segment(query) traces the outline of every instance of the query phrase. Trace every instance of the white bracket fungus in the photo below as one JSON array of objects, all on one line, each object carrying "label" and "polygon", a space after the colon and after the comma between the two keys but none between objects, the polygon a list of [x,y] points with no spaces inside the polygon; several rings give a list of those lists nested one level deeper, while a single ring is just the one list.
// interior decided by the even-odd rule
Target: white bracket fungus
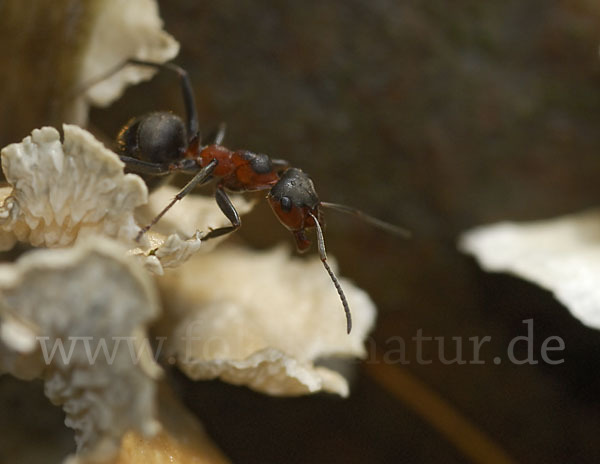
[{"label": "white bracket fungus", "polygon": [[341,279],[353,312],[354,328],[349,336],[345,330],[345,317],[337,294],[317,257],[310,260],[290,259],[288,249],[278,248],[268,252],[257,252],[239,248],[225,247],[208,254],[195,255],[187,264],[165,274],[158,282],[164,291],[166,310],[164,318],[155,329],[166,336],[165,355],[175,358],[178,366],[192,379],[208,379],[217,378],[273,395],[296,395],[325,391],[348,396],[347,381],[339,373],[313,365],[318,358],[365,356],[363,341],[374,324],[375,308],[366,294],[346,280]]},{"label": "white bracket fungus", "polygon": [[[179,45],[173,37],[163,30],[163,23],[160,17],[156,0],[104,0],[95,4],[96,10],[85,52],[82,56],[78,82],[85,85],[103,75],[108,71],[128,59],[133,58],[155,62],[165,62],[174,58],[179,50]],[[85,90],[84,98],[78,99],[72,122],[83,124],[87,121],[87,103],[98,106],[107,106],[119,97],[127,86],[151,78],[157,71],[147,68],[128,66],[112,76]]]},{"label": "white bracket fungus", "polygon": [[133,259],[127,258],[121,245],[101,237],[94,237],[68,249],[32,251],[13,264],[0,265],[0,319],[2,325],[0,344],[0,370],[22,378],[38,377],[44,379],[46,396],[55,404],[61,405],[66,414],[65,424],[75,430],[78,453],[93,459],[105,459],[114,455],[118,450],[122,436],[130,429],[136,429],[149,436],[159,431],[155,416],[155,380],[162,372],[154,361],[146,334],[146,325],[158,315],[159,310],[155,291],[147,274]]},{"label": "white bracket fungus", "polygon": [[135,208],[147,202],[147,188],[139,176],[123,173],[124,165],[114,153],[107,149],[88,132],[76,126],[64,125],[64,143],[57,130],[50,127],[35,130],[20,143],[11,144],[2,150],[2,170],[12,189],[4,199],[0,208],[0,242],[6,250],[17,240],[29,243],[35,246],[57,247],[71,244],[78,236],[98,233],[130,242],[139,230],[134,221],[133,212]]},{"label": "white bracket fungus", "polygon": [[459,245],[462,250],[475,256],[485,270],[499,272],[509,272],[535,283],[553,292],[557,299],[568,308],[574,316],[590,327],[600,328],[600,211],[593,210],[549,220],[520,224],[507,222],[475,229],[464,234]]}]

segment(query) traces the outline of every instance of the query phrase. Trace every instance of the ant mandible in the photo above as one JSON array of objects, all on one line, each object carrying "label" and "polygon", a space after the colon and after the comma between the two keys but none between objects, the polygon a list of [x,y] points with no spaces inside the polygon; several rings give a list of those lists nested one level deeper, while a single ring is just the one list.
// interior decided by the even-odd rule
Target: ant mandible
[{"label": "ant mandible", "polygon": [[222,145],[225,130],[223,126],[207,139],[201,140],[194,95],[188,73],[182,68],[172,63],[163,64],[134,59],[129,59],[92,82],[88,87],[107,78],[127,65],[135,65],[176,72],[180,79],[186,115],[185,122],[178,116],[169,112],[153,112],[131,119],[120,131],[117,138],[118,155],[126,166],[126,171],[141,175],[151,189],[174,173],[183,173],[194,176],[149,224],[142,228],[136,238],[136,242],[160,220],[167,211],[196,187],[212,180],[216,181],[215,199],[220,209],[232,225],[211,230],[201,238],[207,240],[235,231],[241,226],[241,220],[226,192],[247,192],[269,190],[267,197],[273,211],[281,223],[293,234],[298,252],[306,252],[311,244],[306,235],[306,229],[315,228],[320,258],[340,297],[346,316],[348,334],[352,327],[351,313],[346,297],[336,276],[328,264],[322,228],[324,224],[321,207],[330,208],[355,215],[378,227],[398,235],[409,236],[408,232],[404,229],[382,221],[353,208],[342,205],[320,201],[311,178],[300,169],[290,167],[288,162],[246,150],[231,150]]}]

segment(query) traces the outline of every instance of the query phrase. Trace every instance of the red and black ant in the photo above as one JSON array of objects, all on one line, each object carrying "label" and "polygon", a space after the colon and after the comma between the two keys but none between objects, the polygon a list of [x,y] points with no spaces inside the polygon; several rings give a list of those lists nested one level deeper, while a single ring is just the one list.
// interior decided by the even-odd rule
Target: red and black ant
[{"label": "red and black ant", "polygon": [[117,138],[118,155],[126,166],[126,171],[141,175],[151,188],[174,173],[185,173],[194,177],[179,191],[173,199],[150,223],[140,230],[137,241],[176,203],[198,186],[212,180],[216,181],[215,197],[218,206],[232,225],[211,230],[201,238],[205,240],[221,236],[234,231],[241,226],[241,220],[226,192],[246,192],[268,190],[267,198],[277,218],[293,234],[298,252],[306,252],[311,244],[306,235],[306,229],[315,228],[320,258],[340,297],[347,318],[347,333],[351,332],[352,322],[348,302],[336,276],[328,265],[322,229],[323,225],[322,206],[353,214],[374,225],[397,235],[409,236],[406,230],[375,218],[355,209],[342,205],[320,201],[311,178],[300,169],[290,167],[288,162],[245,150],[231,150],[222,145],[224,134],[224,125],[207,139],[201,140],[194,96],[188,73],[182,68],[172,63],[163,64],[130,59],[95,81],[92,85],[110,76],[127,65],[135,65],[176,72],[180,78],[186,114],[185,122],[178,116],[169,112],[154,112],[132,119],[121,129]]}]

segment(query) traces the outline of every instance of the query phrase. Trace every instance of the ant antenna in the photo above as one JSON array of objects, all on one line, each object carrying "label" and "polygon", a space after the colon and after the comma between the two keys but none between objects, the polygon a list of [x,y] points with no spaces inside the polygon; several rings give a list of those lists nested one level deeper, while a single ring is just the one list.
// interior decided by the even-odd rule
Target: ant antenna
[{"label": "ant antenna", "polygon": [[340,204],[327,202],[320,202],[321,206],[345,213],[353,215],[374,226],[395,235],[405,238],[410,238],[412,234],[408,229],[383,221],[355,208]]},{"label": "ant antenna", "polygon": [[345,312],[347,323],[347,333],[350,334],[352,327],[352,322],[350,310],[346,297],[337,278],[327,263],[327,259],[325,246],[323,233],[320,225],[316,217],[309,211],[310,216],[314,221],[317,233],[317,239],[320,258],[325,268],[334,284],[339,295]]}]

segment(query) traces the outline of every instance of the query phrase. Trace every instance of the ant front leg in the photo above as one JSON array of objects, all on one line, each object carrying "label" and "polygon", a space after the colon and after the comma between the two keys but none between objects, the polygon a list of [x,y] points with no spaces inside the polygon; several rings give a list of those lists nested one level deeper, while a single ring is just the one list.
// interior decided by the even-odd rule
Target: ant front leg
[{"label": "ant front leg", "polygon": [[217,186],[217,189],[215,193],[215,197],[217,204],[226,217],[228,218],[232,225],[211,230],[209,233],[202,237],[202,240],[206,240],[228,234],[238,229],[241,225],[241,221],[238,213],[222,186]]},{"label": "ant front leg", "polygon": [[210,180],[213,172],[218,163],[216,159],[213,159],[210,163],[200,170],[175,196],[171,201],[148,225],[141,229],[136,238],[138,242],[144,234],[159,221],[174,204],[183,198],[197,186]]}]

